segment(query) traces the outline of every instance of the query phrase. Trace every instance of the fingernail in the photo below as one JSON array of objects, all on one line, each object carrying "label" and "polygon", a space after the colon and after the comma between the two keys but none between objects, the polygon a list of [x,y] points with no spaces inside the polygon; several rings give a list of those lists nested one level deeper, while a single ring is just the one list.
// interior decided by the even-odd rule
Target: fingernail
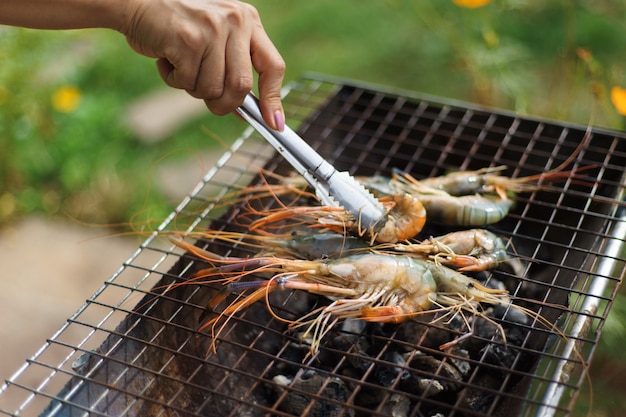
[{"label": "fingernail", "polygon": [[280,110],[276,110],[274,113],[274,118],[275,124],[278,130],[282,132],[284,130],[285,126],[285,120],[283,112]]}]

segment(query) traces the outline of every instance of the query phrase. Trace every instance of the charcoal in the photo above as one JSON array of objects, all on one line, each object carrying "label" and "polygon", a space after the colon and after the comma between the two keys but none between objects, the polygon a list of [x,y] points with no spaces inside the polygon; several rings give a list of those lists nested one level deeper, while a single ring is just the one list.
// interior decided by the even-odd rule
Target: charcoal
[{"label": "charcoal", "polygon": [[350,393],[346,385],[341,379],[334,377],[330,378],[312,370],[307,370],[298,373],[293,379],[280,375],[273,378],[277,392],[277,394],[285,396],[277,408],[293,415],[302,415],[312,401],[313,404],[307,415],[314,417],[336,417],[340,416],[353,417],[355,409],[343,406],[349,398]]}]

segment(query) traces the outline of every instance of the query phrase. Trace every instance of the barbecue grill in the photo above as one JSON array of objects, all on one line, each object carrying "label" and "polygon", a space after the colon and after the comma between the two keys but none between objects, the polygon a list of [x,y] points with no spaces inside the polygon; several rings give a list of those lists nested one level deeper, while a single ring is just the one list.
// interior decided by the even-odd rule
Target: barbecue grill
[{"label": "barbecue grill", "polygon": [[[291,169],[249,128],[220,159],[193,191],[100,289],[0,388],[1,414],[32,416],[430,416],[561,416],[570,414],[623,275],[622,245],[626,230],[622,200],[626,146],[625,134],[535,118],[315,74],[307,75],[287,89],[284,101],[288,120],[308,142],[340,170],[356,175],[388,175],[397,168],[419,179],[455,171],[507,165],[506,175],[517,178],[542,173],[563,164],[583,140],[590,139],[566,169],[585,168],[539,190],[516,195],[514,207],[506,218],[488,229],[506,238],[508,254],[521,260],[522,271],[501,267],[481,278],[506,286],[515,302],[546,318],[518,317],[511,310],[493,314],[506,333],[506,341],[489,330],[491,322],[474,318],[470,338],[454,328],[456,320],[416,319],[399,325],[347,323],[332,330],[315,356],[308,356],[301,340],[260,301],[232,317],[213,342],[210,331],[198,332],[199,325],[207,316],[207,301],[221,289],[218,283],[175,285],[188,280],[205,263],[161,237],[170,230],[183,234],[207,229],[232,230],[242,204],[221,204],[222,199],[247,185],[267,181],[260,171],[288,175]],[[278,291],[270,299],[273,310],[284,317],[299,317],[327,300],[301,291]],[[223,255],[242,256],[254,254],[248,247],[200,238],[195,244]],[[439,342],[460,336],[453,349],[437,349]],[[438,225],[423,231],[424,236],[443,232]]]}]

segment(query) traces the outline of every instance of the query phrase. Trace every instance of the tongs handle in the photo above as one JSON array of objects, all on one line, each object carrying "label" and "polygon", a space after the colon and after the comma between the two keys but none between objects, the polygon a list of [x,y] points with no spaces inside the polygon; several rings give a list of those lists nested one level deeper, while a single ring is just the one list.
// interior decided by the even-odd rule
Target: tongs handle
[{"label": "tongs handle", "polygon": [[339,204],[331,198],[328,192],[320,193],[320,181],[326,184],[336,169],[330,164],[287,125],[282,132],[270,128],[263,119],[257,98],[250,92],[244,100],[242,106],[237,109],[238,113],[273,146],[292,166],[315,189],[323,203],[330,206],[339,206]]},{"label": "tongs handle", "polygon": [[282,132],[270,128],[263,120],[258,100],[253,94],[249,93],[244,100],[242,106],[237,109],[238,113],[274,147],[307,181],[315,190],[322,203],[331,206],[342,206],[360,220],[362,227],[376,232],[386,221],[387,213],[381,203],[377,200],[347,172],[339,172],[287,125]]}]

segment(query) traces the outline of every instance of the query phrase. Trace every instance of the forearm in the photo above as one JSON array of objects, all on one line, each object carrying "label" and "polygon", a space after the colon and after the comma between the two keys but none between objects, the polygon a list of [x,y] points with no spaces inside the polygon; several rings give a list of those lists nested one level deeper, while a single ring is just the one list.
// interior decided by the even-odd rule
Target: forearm
[{"label": "forearm", "polygon": [[127,14],[130,9],[129,5],[133,0],[0,0],[0,24],[40,29],[69,29],[92,28],[109,28],[122,31],[128,20]]}]

